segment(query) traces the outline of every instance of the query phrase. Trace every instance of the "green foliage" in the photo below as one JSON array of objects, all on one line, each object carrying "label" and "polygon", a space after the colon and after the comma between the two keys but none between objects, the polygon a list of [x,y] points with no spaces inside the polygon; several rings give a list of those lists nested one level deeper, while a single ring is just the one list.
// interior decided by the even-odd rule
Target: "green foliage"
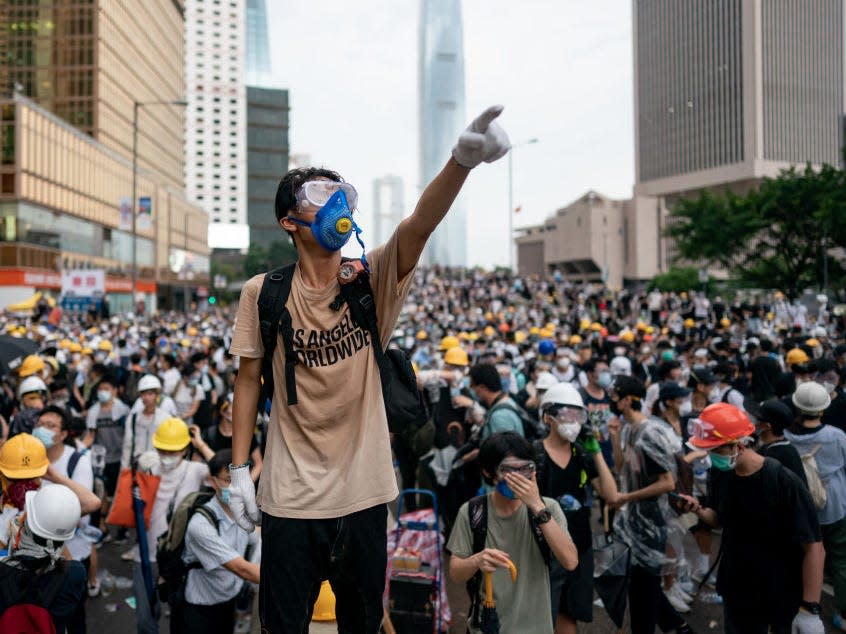
[{"label": "green foliage", "polygon": [[[842,171],[827,165],[816,171],[809,165],[803,169],[789,168],[773,179],[764,179],[758,188],[745,194],[703,192],[698,199],[679,200],[673,209],[666,235],[675,240],[678,253],[677,261],[724,266],[742,285],[762,288],[779,288],[791,297],[796,297],[806,288],[822,288],[824,281],[824,252],[846,245],[846,180]],[[830,286],[846,280],[846,269],[834,258],[828,256],[828,281]]]},{"label": "green foliage", "polygon": [[243,272],[248,279],[260,273],[266,272],[285,265],[298,259],[298,255],[295,246],[288,240],[275,240],[268,248],[256,243],[251,244],[243,263]]},{"label": "green foliage", "polygon": [[698,289],[702,286],[698,278],[698,269],[691,267],[673,267],[665,273],[656,276],[650,281],[649,290],[657,289],[663,292],[675,292],[677,293],[694,289]]}]

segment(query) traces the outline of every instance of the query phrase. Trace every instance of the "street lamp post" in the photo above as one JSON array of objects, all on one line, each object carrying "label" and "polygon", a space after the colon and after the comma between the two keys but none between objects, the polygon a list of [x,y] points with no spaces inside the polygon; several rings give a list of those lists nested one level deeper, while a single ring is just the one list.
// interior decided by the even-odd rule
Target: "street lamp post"
[{"label": "street lamp post", "polygon": [[509,204],[508,215],[508,239],[509,261],[509,267],[513,274],[515,272],[514,253],[514,247],[513,218],[514,213],[513,190],[513,164],[512,155],[515,148],[538,143],[539,139],[535,138],[530,139],[510,145],[508,155],[508,200]]},{"label": "street lamp post", "polygon": [[133,130],[132,153],[132,190],[131,194],[132,222],[132,257],[131,280],[131,305],[134,310],[137,287],[137,213],[138,209],[137,200],[137,171],[138,153],[137,149],[138,141],[138,116],[140,108],[152,105],[164,105],[187,106],[188,102],[184,100],[159,100],[145,102],[133,101]]}]

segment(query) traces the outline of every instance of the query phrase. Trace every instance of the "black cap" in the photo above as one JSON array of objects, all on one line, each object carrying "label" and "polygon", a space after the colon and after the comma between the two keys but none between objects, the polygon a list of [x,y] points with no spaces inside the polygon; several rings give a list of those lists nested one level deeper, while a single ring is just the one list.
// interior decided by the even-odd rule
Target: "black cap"
[{"label": "black cap", "polygon": [[779,435],[787,428],[793,424],[794,418],[792,411],[786,404],[777,399],[771,399],[761,404],[756,416],[760,421],[770,424],[773,428],[773,431]]},{"label": "black cap", "polygon": [[663,401],[664,400],[673,399],[688,396],[691,392],[691,390],[680,386],[678,383],[671,381],[661,384],[659,392],[659,400]]},{"label": "black cap", "polygon": [[628,396],[633,396],[639,398],[645,398],[646,394],[646,388],[643,382],[635,377],[623,375],[619,375],[615,378],[613,390],[619,398],[624,398]]},{"label": "black cap", "polygon": [[706,366],[694,366],[690,372],[690,378],[694,380],[698,384],[711,384],[719,382],[719,378]]}]

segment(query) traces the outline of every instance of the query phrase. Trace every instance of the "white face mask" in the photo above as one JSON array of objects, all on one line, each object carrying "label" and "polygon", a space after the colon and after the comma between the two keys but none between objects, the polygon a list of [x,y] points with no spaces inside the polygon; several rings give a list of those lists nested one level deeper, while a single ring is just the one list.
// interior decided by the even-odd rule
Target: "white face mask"
[{"label": "white face mask", "polygon": [[581,429],[581,424],[577,423],[561,423],[557,425],[557,433],[563,438],[572,443],[577,439]]},{"label": "white face mask", "polygon": [[557,360],[557,364],[558,368],[562,370],[566,370],[570,365],[570,359],[566,357],[562,357]]},{"label": "white face mask", "polygon": [[688,415],[692,411],[692,407],[691,403],[690,398],[687,398],[682,404],[679,411],[680,416],[684,416]]},{"label": "white face mask", "polygon": [[181,456],[166,456],[164,457],[160,457],[160,460],[162,471],[166,472],[171,471],[179,464],[181,460]]},{"label": "white face mask", "polygon": [[715,387],[710,391],[708,395],[708,399],[709,403],[716,403],[720,401],[720,392],[719,388]]}]

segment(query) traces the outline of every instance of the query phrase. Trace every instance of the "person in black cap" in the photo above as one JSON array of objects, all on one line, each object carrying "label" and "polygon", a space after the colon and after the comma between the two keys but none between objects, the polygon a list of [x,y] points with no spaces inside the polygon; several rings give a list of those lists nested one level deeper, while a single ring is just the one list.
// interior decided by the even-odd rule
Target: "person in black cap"
[{"label": "person in black cap", "polygon": [[616,417],[609,420],[608,426],[621,482],[620,493],[611,506],[621,507],[615,519],[615,531],[631,549],[631,568],[628,592],[632,633],[637,634],[652,634],[658,626],[664,631],[690,632],[690,628],[662,591],[661,576],[668,559],[666,550],[668,534],[672,524],[669,520],[674,514],[669,505],[666,494],[674,489],[675,453],[681,450],[681,442],[668,426],[653,418],[649,418],[642,409],[646,393],[645,385],[636,377],[618,376],[611,390],[611,409]]},{"label": "person in black cap", "polygon": [[757,450],[762,456],[774,458],[797,475],[802,482],[807,488],[807,481],[800,457],[796,449],[784,436],[784,430],[792,425],[794,421],[793,413],[789,407],[777,399],[773,399],[763,402],[757,411],[752,412],[757,422],[756,428],[762,445]]},{"label": "person in black cap", "polygon": [[657,416],[671,425],[676,433],[682,440],[686,440],[687,432],[682,422],[681,410],[687,397],[691,394],[691,390],[687,388],[682,387],[674,381],[669,381],[662,384],[659,391],[658,399],[653,408],[652,414]]}]

